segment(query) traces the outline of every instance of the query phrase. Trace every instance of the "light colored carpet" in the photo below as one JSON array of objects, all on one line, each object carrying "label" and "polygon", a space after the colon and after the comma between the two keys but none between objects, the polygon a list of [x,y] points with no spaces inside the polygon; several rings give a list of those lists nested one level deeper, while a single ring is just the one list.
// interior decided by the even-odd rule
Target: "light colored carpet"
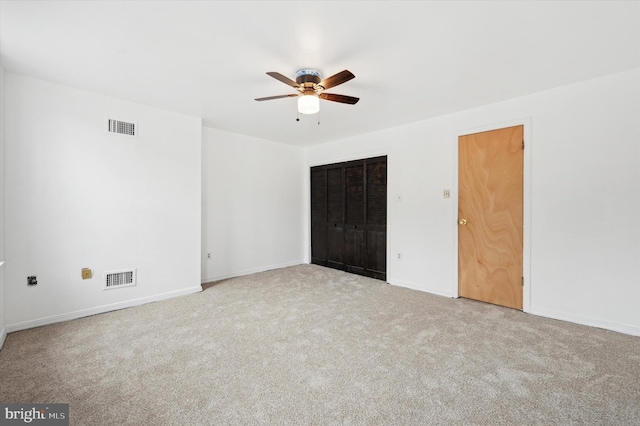
[{"label": "light colored carpet", "polygon": [[640,338],[524,314],[513,310],[462,299],[454,300],[393,286],[382,282],[313,265],[302,265],[223,281],[209,287],[201,293],[105,314],[10,334],[0,354],[0,402],[69,403],[72,425],[318,424],[385,424],[611,424],[640,424]]}]

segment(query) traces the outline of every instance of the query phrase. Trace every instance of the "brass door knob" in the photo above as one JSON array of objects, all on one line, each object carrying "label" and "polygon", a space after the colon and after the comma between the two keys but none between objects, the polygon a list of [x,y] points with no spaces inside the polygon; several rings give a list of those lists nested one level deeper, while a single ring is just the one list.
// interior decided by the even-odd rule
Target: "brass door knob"
[{"label": "brass door knob", "polygon": [[465,225],[467,224],[467,220],[465,219],[459,219],[458,223],[460,224],[458,225]]}]

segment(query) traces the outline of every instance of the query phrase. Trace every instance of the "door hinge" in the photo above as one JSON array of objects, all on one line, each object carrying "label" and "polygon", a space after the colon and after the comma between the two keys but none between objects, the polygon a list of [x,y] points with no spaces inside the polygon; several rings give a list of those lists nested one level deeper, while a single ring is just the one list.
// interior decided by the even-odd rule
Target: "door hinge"
[{"label": "door hinge", "polygon": [[522,144],[522,148],[524,151],[525,147],[525,143],[523,139]]},{"label": "door hinge", "polygon": [[521,286],[524,286],[524,279],[525,278],[521,277]]}]

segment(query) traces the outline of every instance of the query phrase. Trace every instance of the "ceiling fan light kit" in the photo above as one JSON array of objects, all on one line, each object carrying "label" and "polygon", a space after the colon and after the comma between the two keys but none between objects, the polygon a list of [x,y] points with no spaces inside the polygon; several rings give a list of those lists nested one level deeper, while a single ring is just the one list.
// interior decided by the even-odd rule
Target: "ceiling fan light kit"
[{"label": "ceiling fan light kit", "polygon": [[359,98],[344,95],[324,93],[324,90],[331,88],[350,80],[356,77],[350,71],[345,70],[321,81],[321,74],[316,69],[305,68],[296,72],[294,81],[277,72],[267,72],[268,75],[296,89],[300,93],[285,95],[273,96],[254,99],[257,101],[261,101],[292,97],[298,97],[298,112],[301,114],[315,114],[319,112],[319,100],[321,99],[353,105],[359,101]]},{"label": "ceiling fan light kit", "polygon": [[302,114],[314,114],[318,113],[320,108],[318,95],[312,94],[310,95],[304,95],[298,97],[298,112]]}]

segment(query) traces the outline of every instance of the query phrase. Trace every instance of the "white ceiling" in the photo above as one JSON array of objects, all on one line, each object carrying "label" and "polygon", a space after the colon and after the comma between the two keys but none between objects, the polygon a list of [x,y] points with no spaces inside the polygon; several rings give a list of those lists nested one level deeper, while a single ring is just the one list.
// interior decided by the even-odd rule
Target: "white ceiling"
[{"label": "white ceiling", "polygon": [[[640,2],[636,1],[510,1],[408,1],[0,1],[0,57],[5,70],[200,117],[206,126],[300,146],[308,146],[458,111],[640,66]],[[362,98],[353,106],[321,100],[320,126],[314,116],[303,116],[297,123],[295,97],[257,103],[253,98],[295,93],[292,88],[264,74],[274,70],[292,78],[298,68],[316,68],[326,77],[348,68],[357,78],[327,91]]]}]

